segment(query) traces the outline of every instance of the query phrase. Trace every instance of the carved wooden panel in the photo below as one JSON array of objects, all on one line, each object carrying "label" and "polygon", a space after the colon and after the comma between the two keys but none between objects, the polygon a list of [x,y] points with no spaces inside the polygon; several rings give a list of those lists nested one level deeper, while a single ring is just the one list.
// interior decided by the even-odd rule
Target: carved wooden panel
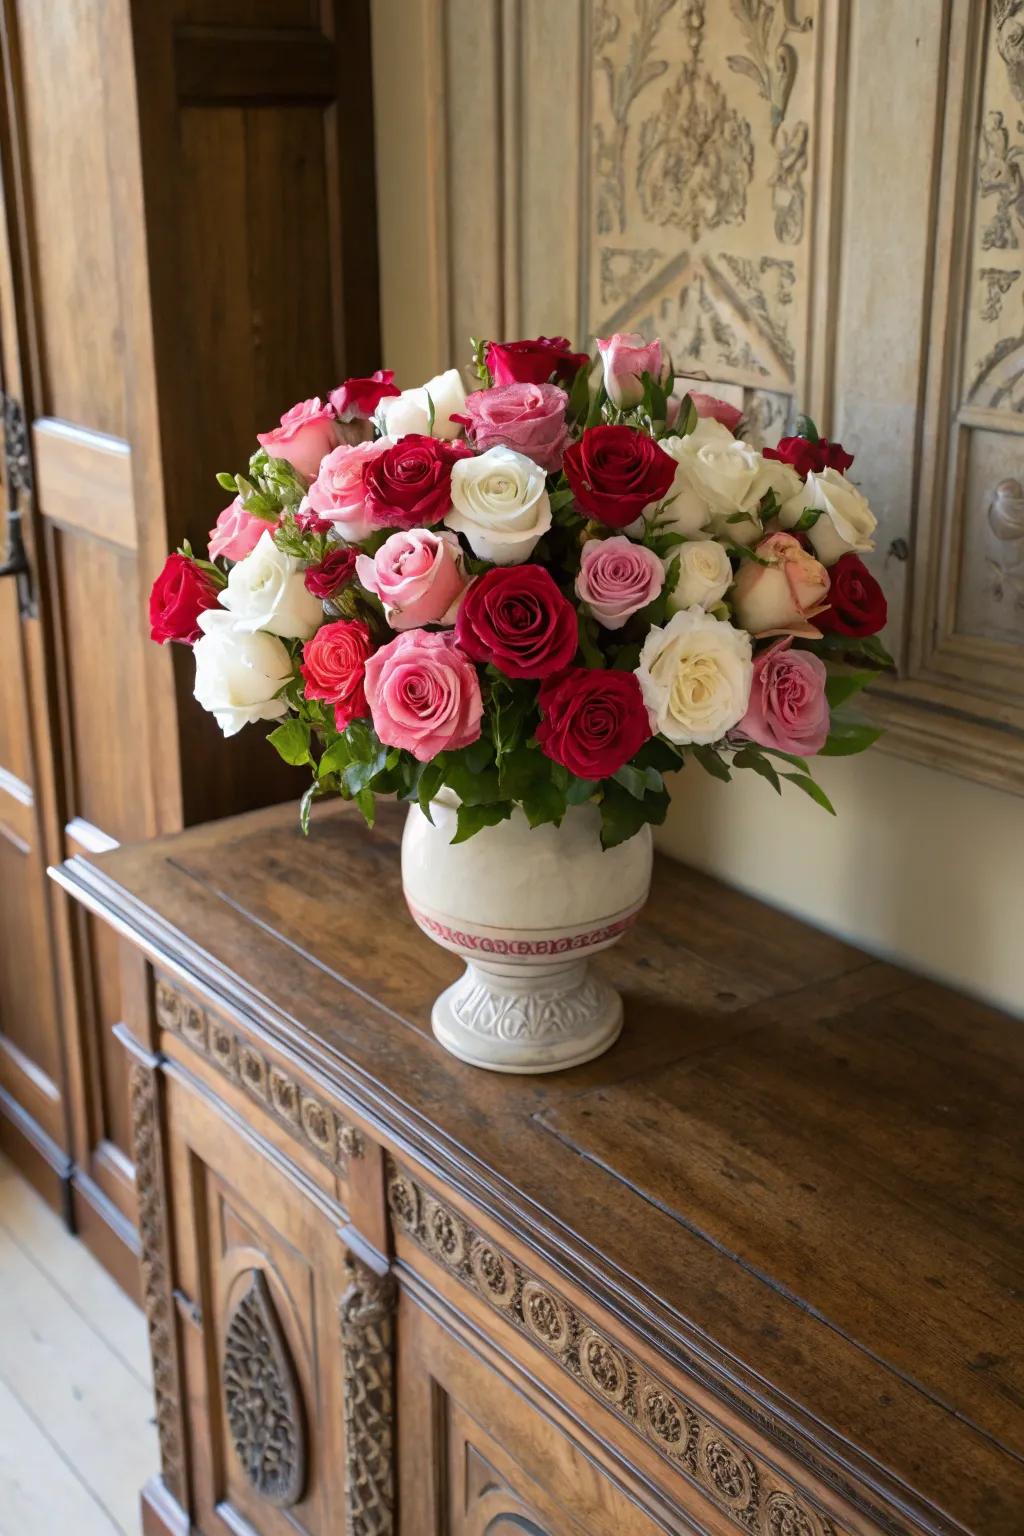
[{"label": "carved wooden panel", "polygon": [[243,1277],[244,1288],[233,1304],[225,1332],[221,1372],[228,1428],[235,1454],[256,1494],[279,1507],[288,1508],[298,1502],[305,1488],[307,1461],[305,1415],[294,1366],[263,1271],[254,1269]]},{"label": "carved wooden panel", "polygon": [[[706,373],[719,393],[744,408],[752,439],[773,442],[805,409],[859,451],[853,475],[879,515],[878,547],[871,560],[890,597],[887,643],[899,660],[900,680],[878,694],[887,748],[1002,786],[1024,790],[1024,469],[1018,452],[1024,427],[1024,109],[1017,0],[861,0],[856,7],[800,0],[529,0],[512,6],[378,0],[373,17],[387,43],[387,67],[376,65],[383,243],[382,296],[387,362],[413,377],[433,373],[443,352],[464,358],[467,333],[528,335],[575,328],[580,343],[615,329],[643,329],[665,337],[679,370]],[[409,262],[429,276],[409,305]],[[426,83],[421,95],[407,89],[413,54]],[[423,185],[445,190],[427,209],[418,202]],[[389,267],[389,244],[406,264]]]}]

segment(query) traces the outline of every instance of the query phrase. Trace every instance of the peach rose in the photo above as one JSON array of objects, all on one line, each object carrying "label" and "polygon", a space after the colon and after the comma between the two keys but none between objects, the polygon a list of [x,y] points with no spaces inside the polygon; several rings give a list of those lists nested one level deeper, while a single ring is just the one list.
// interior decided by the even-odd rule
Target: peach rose
[{"label": "peach rose", "polygon": [[824,566],[808,552],[793,534],[773,533],[757,544],[754,552],[759,561],[744,562],[729,595],[736,621],[751,634],[759,637],[773,634],[820,638],[820,631],[809,622],[826,607],[830,581]]}]

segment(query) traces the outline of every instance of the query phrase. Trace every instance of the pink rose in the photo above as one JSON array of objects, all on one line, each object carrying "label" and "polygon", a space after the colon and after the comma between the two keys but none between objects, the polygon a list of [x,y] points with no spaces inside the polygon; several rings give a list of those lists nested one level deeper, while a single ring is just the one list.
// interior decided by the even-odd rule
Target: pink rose
[{"label": "pink rose", "polygon": [[755,636],[782,634],[820,639],[820,631],[808,621],[826,608],[830,582],[825,567],[807,551],[794,535],[780,532],[770,535],[755,546],[754,552],[760,562],[750,561],[742,564],[729,598],[737,623]]},{"label": "pink rose", "polygon": [[356,559],[356,574],[363,587],[377,595],[383,604],[388,624],[395,630],[402,631],[433,623],[452,625],[455,621],[455,611],[468,583],[468,577],[458,539],[452,532],[414,528],[392,534],[373,557],[362,554]]},{"label": "pink rose", "polygon": [[753,678],[747,711],[736,730],[737,734],[768,748],[804,757],[817,754],[824,745],[829,732],[830,718],[825,689],[827,676],[826,667],[820,658],[808,651],[790,649],[793,639],[786,637],[754,657]]},{"label": "pink rose", "polygon": [[215,526],[209,533],[208,553],[211,561],[221,557],[234,562],[241,560],[254,549],[263,533],[273,525],[269,521],[252,515],[244,509],[240,497],[236,496],[232,503],[219,514]]},{"label": "pink rose", "polygon": [[349,542],[360,542],[372,532],[375,526],[365,502],[364,469],[392,445],[388,439],[382,438],[375,441],[335,447],[322,461],[316,478],[310,486],[304,505],[308,511],[333,524],[338,533]]},{"label": "pink rose", "polygon": [[421,762],[429,761],[440,752],[465,747],[480,738],[483,703],[476,669],[457,646],[452,633],[418,629],[405,632],[376,652],[366,663],[364,686],[376,733],[382,743],[407,750]]},{"label": "pink rose", "polygon": [[513,382],[471,393],[466,399],[465,412],[452,418],[466,426],[477,450],[483,452],[495,446],[505,446],[526,456],[549,473],[556,473],[561,466],[563,452],[569,440],[569,431],[564,418],[569,396],[556,385]]},{"label": "pink rose", "polygon": [[664,583],[665,569],[663,562],[653,551],[623,535],[589,540],[582,547],[580,568],[575,585],[576,594],[603,627],[614,630],[622,628],[630,616],[645,606],[659,595]]},{"label": "pink rose", "polygon": [[638,333],[616,333],[608,339],[597,338],[597,344],[604,366],[604,382],[609,398],[619,409],[628,409],[638,404],[643,398],[642,376],[646,372],[654,379],[664,384],[671,378],[671,365],[668,355],[659,338],[647,343]]},{"label": "pink rose", "polygon": [[338,442],[334,407],[315,397],[296,404],[281,417],[280,426],[268,432],[257,434],[258,441],[271,458],[287,460],[297,471],[308,479],[316,476],[321,460]]},{"label": "pink rose", "polygon": [[721,399],[705,393],[690,391],[690,397],[699,418],[709,418],[717,421],[731,432],[735,434],[743,417],[743,411]]}]

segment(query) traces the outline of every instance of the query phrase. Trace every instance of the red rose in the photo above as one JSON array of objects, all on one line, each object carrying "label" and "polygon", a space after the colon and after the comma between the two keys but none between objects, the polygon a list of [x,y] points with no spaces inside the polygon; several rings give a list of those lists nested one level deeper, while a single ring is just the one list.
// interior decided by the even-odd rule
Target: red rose
[{"label": "red rose", "polygon": [[369,419],[374,415],[382,398],[398,397],[400,390],[393,384],[394,370],[378,370],[368,377],[350,378],[330,393],[329,401],[340,421],[347,422],[357,419]]},{"label": "red rose", "polygon": [[304,582],[306,589],[315,597],[324,602],[353,580],[359,550],[346,546],[336,546],[328,551],[320,564],[308,568],[305,573]]},{"label": "red rose", "polygon": [[514,383],[542,384],[549,381],[553,374],[556,382],[572,382],[579,368],[590,361],[588,354],[572,352],[568,338],[543,336],[535,339],[503,343],[490,342],[487,348],[486,363],[495,385]]},{"label": "red rose", "polygon": [[859,638],[871,636],[883,629],[887,621],[887,601],[881,586],[856,553],[847,551],[829,570],[830,586],[828,597],[829,606],[817,615],[814,622],[821,630]]},{"label": "red rose", "polygon": [[467,656],[480,663],[491,663],[507,676],[515,678],[544,678],[564,669],[573,660],[578,642],[576,610],[543,567],[530,564],[493,568],[468,587],[456,617],[456,640]]},{"label": "red rose", "polygon": [[358,620],[340,620],[324,626],[305,644],[301,672],[306,684],[305,691],[307,699],[318,699],[334,705],[335,722],[339,731],[344,730],[353,719],[368,716],[369,710],[364,691],[365,664],[373,649],[367,625]]},{"label": "red rose", "polygon": [[404,529],[435,524],[442,519],[451,506],[451,468],[455,461],[471,452],[468,445],[411,433],[405,435],[367,464],[364,473],[364,503],[371,522],[377,527],[388,526]]},{"label": "red rose", "polygon": [[626,764],[651,736],[651,725],[638,680],[632,672],[577,667],[541,686],[538,697],[543,718],[535,734],[543,753],[581,779],[597,780],[611,776]]},{"label": "red rose", "polygon": [[623,528],[639,517],[647,506],[659,501],[668,494],[675,476],[676,462],[648,435],[626,425],[603,425],[587,429],[579,442],[570,446],[564,454],[563,467],[577,503],[587,514],[614,528]]},{"label": "red rose", "polygon": [[798,436],[781,438],[776,449],[766,448],[762,450],[763,458],[788,462],[804,479],[810,472],[819,473],[828,466],[843,474],[853,464],[853,456],[845,451],[840,444],[831,442],[824,438],[814,441]]},{"label": "red rose", "polygon": [[209,575],[190,557],[175,552],[169,555],[151,590],[149,602],[149,616],[152,639],[162,644],[171,641],[191,645],[201,636],[197,618],[203,611],[218,606],[218,588]]}]

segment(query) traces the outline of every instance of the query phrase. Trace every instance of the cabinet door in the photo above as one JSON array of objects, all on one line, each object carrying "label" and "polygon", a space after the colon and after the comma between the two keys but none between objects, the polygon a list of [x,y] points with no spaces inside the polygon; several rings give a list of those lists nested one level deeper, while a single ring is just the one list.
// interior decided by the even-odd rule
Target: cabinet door
[{"label": "cabinet door", "polygon": [[[376,1509],[385,1521],[390,1519],[391,1382],[389,1280],[380,1280],[348,1252],[339,1233],[339,1212],[238,1123],[227,1120],[203,1091],[175,1079],[168,1086],[169,1163],[176,1291],[183,1341],[183,1379],[192,1520],[203,1536],[222,1536],[252,1530],[263,1536],[321,1536],[349,1529],[354,1510]],[[385,1531],[390,1525],[380,1522],[364,1528]]]},{"label": "cabinet door", "polygon": [[667,1530],[691,1533],[700,1527],[676,1506],[650,1497],[650,1510],[641,1507],[637,1481],[605,1460],[596,1441],[583,1442],[568,1431],[566,1416],[524,1391],[525,1379],[493,1339],[489,1344],[462,1333],[453,1317],[448,1326],[403,1291],[398,1316],[399,1528],[402,1536],[623,1536],[651,1536]]}]

